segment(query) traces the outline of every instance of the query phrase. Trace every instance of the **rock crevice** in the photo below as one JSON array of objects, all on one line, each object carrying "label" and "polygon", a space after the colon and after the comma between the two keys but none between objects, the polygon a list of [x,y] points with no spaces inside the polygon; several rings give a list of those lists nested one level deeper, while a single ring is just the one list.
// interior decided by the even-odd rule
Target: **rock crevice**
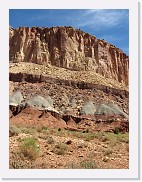
[{"label": "rock crevice", "polygon": [[54,27],[50,28],[46,27],[45,28],[33,27],[21,27],[14,29],[10,26],[9,33],[10,43],[9,41],[10,51],[9,55],[10,57],[10,62],[31,62],[39,64],[49,64],[61,67],[79,71],[80,70],[93,70],[101,75],[105,77],[111,78],[127,85],[128,85],[128,76],[129,58],[123,51],[108,43],[103,40],[97,39],[96,37],[84,32],[79,29],[75,29],[72,27]]}]

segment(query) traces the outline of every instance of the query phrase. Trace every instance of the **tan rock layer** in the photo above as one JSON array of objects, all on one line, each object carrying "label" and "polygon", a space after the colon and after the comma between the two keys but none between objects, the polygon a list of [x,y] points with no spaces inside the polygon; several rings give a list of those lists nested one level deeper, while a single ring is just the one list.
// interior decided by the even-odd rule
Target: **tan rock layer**
[{"label": "tan rock layer", "polygon": [[125,97],[129,97],[129,92],[125,90],[115,89],[117,88],[110,88],[112,87],[97,84],[82,82],[67,80],[62,79],[58,78],[53,78],[49,76],[36,75],[25,73],[10,73],[9,76],[9,80],[12,81],[16,82],[20,82],[24,81],[32,83],[39,83],[43,82],[48,83],[55,83],[59,85],[65,85],[70,86],[75,88],[86,89],[97,89],[102,91],[106,93],[113,94],[121,97],[121,98]]},{"label": "tan rock layer", "polygon": [[9,44],[10,48],[10,62],[31,62],[39,64],[49,64],[57,66],[74,70],[93,70],[98,73],[108,78],[111,78],[116,80],[127,85],[128,85],[128,76],[129,58],[123,51],[108,43],[103,40],[100,40],[95,37],[88,34],[78,29],[75,30],[73,27],[57,27],[47,28],[49,27],[44,28],[32,27],[31,28],[27,27],[21,27],[16,29],[10,28],[9,36],[10,40]]}]

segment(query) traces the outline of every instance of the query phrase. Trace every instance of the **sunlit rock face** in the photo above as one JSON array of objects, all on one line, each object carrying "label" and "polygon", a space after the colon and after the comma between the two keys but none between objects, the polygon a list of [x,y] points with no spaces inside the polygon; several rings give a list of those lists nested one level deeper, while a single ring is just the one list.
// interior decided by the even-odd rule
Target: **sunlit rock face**
[{"label": "sunlit rock face", "polygon": [[103,40],[97,39],[96,37],[84,32],[79,29],[75,29],[72,27],[54,27],[50,28],[46,27],[44,28],[34,27],[28,28],[30,27],[20,27],[15,29],[11,27],[9,29],[9,42],[10,52],[9,54],[10,62],[31,62],[39,64],[43,64],[54,65],[56,66],[74,70],[93,70],[101,75],[105,77],[114,79],[122,83],[128,84],[129,57],[121,50]]}]

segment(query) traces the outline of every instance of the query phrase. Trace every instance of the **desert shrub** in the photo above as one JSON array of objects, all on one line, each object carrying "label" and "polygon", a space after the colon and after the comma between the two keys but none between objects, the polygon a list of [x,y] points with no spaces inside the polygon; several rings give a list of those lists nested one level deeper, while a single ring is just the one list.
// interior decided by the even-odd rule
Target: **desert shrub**
[{"label": "desert shrub", "polygon": [[90,161],[86,160],[83,160],[85,161],[80,162],[80,167],[84,169],[93,169],[97,168],[96,162],[94,161],[88,160]]},{"label": "desert shrub", "polygon": [[55,147],[54,152],[55,154],[60,155],[64,155],[67,150],[67,145],[63,143],[60,143]]},{"label": "desert shrub", "polygon": [[94,157],[97,156],[97,152],[96,151],[92,151],[87,154],[87,159],[92,160],[93,160]]},{"label": "desert shrub", "polygon": [[105,150],[104,153],[105,156],[108,156],[114,152],[109,148]]},{"label": "desert shrub", "polygon": [[105,134],[102,132],[94,132],[94,138],[101,140],[104,138]]},{"label": "desert shrub", "polygon": [[118,134],[119,132],[119,128],[117,127],[115,127],[114,132],[114,134]]},{"label": "desert shrub", "polygon": [[39,146],[37,139],[36,139],[33,137],[28,137],[21,140],[20,148],[20,152],[24,154],[24,156],[32,160],[34,160],[38,157],[40,149]]},{"label": "desert shrub", "polygon": [[58,128],[58,131],[61,131],[61,128]]},{"label": "desert shrub", "polygon": [[28,134],[35,134],[36,133],[36,129],[33,127],[22,127],[21,130],[23,133]]},{"label": "desert shrub", "polygon": [[55,142],[55,140],[50,136],[49,135],[46,139],[48,144],[54,144]]},{"label": "desert shrub", "polygon": [[19,151],[14,151],[13,154],[14,155],[10,158],[9,163],[9,168],[12,169],[36,169],[38,167],[33,160],[25,160],[25,158],[23,154]]},{"label": "desert shrub", "polygon": [[102,136],[102,137],[101,141],[104,142],[108,141],[108,140],[107,136]]},{"label": "desert shrub", "polygon": [[9,135],[10,137],[16,135],[17,135],[22,132],[21,131],[18,127],[12,125],[10,125],[9,130]]},{"label": "desert shrub", "polygon": [[77,146],[79,148],[87,148],[88,146],[86,142],[82,143],[78,143]]},{"label": "desert shrub", "polygon": [[98,167],[95,161],[90,159],[91,160],[84,160],[78,163],[72,163],[67,165],[67,168],[76,169],[97,169]]},{"label": "desert shrub", "polygon": [[118,142],[130,143],[129,142],[129,135],[127,134],[128,133],[124,134],[120,132],[116,135],[116,137]]},{"label": "desert shrub", "polygon": [[70,136],[72,136],[76,138],[82,138],[84,135],[84,133],[76,131],[68,131],[67,135]]},{"label": "desert shrub", "polygon": [[49,134],[50,133],[50,129],[46,126],[41,126],[43,127],[40,127],[36,130],[40,133]]},{"label": "desert shrub", "polygon": [[87,127],[86,132],[87,133],[89,133],[89,129]]},{"label": "desert shrub", "polygon": [[87,129],[82,132],[84,133],[89,133],[89,129],[87,127]]},{"label": "desert shrub", "polygon": [[87,141],[90,141],[94,139],[95,136],[91,134],[87,134],[85,137],[86,142]]},{"label": "desert shrub", "polygon": [[42,126],[41,130],[48,130],[48,127],[44,126]]}]

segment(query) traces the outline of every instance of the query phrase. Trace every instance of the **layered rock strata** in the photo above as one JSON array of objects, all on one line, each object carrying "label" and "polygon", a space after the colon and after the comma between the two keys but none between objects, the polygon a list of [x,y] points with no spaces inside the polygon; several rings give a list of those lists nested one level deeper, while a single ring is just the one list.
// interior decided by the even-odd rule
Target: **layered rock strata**
[{"label": "layered rock strata", "polygon": [[10,40],[9,43],[10,51],[9,55],[10,59],[10,62],[31,62],[39,64],[44,64],[53,65],[73,70],[94,70],[94,72],[98,73],[104,77],[111,78],[127,85],[128,85],[128,77],[129,61],[129,57],[121,50],[103,40],[100,40],[95,37],[84,32],[79,29],[75,29],[72,27],[54,27],[50,28],[46,27],[44,28],[34,27],[28,28],[30,27],[21,27],[14,29],[10,26],[9,36]]},{"label": "layered rock strata", "polygon": [[122,95],[125,95],[127,97],[129,96],[129,92],[125,90],[118,89],[112,88],[108,86],[101,85],[90,83],[86,83],[82,81],[82,82],[67,80],[56,78],[49,77],[40,75],[34,75],[26,73],[10,73],[9,75],[9,79],[10,81],[19,82],[39,83],[43,82],[53,84],[53,83],[59,85],[63,85],[69,86],[74,88],[85,89],[95,89],[100,90],[106,93],[108,93],[122,97]]}]

